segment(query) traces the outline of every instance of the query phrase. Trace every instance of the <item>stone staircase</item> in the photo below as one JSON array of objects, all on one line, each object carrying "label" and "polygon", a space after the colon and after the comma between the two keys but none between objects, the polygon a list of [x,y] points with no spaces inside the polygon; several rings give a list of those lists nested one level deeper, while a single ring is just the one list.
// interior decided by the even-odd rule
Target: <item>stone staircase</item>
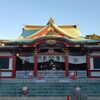
[{"label": "stone staircase", "polygon": [[[44,71],[38,71],[37,76],[41,76],[43,78],[65,78],[66,76],[65,75],[65,71],[58,71],[54,70],[56,71],[50,70],[46,70]],[[27,79],[29,75],[30,72],[34,73],[31,71],[16,71],[16,78],[20,78],[18,79],[22,78],[26,79],[25,78]]]},{"label": "stone staircase", "polygon": [[[47,70],[43,71],[38,71],[37,75],[42,77],[43,78],[66,78],[65,73],[65,71],[60,71],[54,70],[56,71],[52,70]],[[17,71],[16,74],[16,78],[26,78],[27,79],[29,75],[30,72],[33,73],[32,71]],[[85,71],[76,71],[78,72],[74,71],[69,71],[69,77],[71,77],[71,73],[74,72],[77,74],[77,78],[83,79],[81,78],[87,78],[87,72]]]},{"label": "stone staircase", "polygon": [[70,95],[70,93],[71,89],[76,87],[78,86],[80,87],[82,92],[89,96],[98,96],[96,97],[100,96],[100,79],[81,79],[75,80],[65,79],[59,80],[53,79],[55,80],[51,79],[53,80],[50,79],[49,81],[45,79],[46,80],[31,79],[33,80],[25,79],[1,79],[0,82],[0,96],[4,96],[19,97],[23,96],[22,93],[22,88],[23,86],[27,86],[28,90],[27,97],[29,97],[36,96],[34,97],[45,96],[60,97],[64,97]]},{"label": "stone staircase", "polygon": [[72,72],[76,73],[77,78],[81,79],[85,78],[86,80],[87,76],[87,71],[69,71],[69,77],[71,77],[71,73],[74,73]]}]

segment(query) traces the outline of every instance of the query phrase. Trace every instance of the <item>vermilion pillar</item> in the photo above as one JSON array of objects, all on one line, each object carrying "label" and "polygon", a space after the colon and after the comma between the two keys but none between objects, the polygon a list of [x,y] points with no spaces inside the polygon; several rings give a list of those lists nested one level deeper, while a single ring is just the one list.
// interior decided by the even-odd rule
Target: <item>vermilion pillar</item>
[{"label": "vermilion pillar", "polygon": [[15,56],[11,57],[13,58],[12,71],[12,78],[15,78],[16,76],[16,66],[15,68],[16,64],[16,57]]},{"label": "vermilion pillar", "polygon": [[68,50],[65,55],[65,74],[67,78],[69,75],[69,69],[68,56]]},{"label": "vermilion pillar", "polygon": [[86,56],[87,64],[87,75],[89,79],[91,75],[89,74],[91,74],[90,71],[90,60],[89,51],[88,51]]},{"label": "vermilion pillar", "polygon": [[35,51],[34,58],[34,76],[37,76],[37,53]]}]

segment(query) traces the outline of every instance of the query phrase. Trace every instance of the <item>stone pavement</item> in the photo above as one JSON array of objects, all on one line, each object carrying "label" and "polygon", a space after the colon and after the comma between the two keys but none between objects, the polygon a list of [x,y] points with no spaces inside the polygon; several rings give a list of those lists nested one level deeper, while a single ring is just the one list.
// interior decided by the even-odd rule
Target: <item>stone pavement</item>
[{"label": "stone pavement", "polygon": [[[66,100],[66,97],[0,97],[0,100]],[[88,97],[88,100],[100,100],[100,97]]]}]

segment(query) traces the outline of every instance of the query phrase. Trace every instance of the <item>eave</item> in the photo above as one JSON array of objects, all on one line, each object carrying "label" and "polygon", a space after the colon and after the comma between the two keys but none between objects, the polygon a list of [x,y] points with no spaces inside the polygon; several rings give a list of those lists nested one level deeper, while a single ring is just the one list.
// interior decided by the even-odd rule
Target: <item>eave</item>
[{"label": "eave", "polygon": [[79,44],[80,45],[81,44],[86,45],[84,44],[91,45],[96,45],[100,43],[100,40],[76,40],[70,39],[66,37],[62,37],[48,36],[43,36],[30,40],[20,40],[12,42],[8,42],[5,44],[10,45],[18,45],[19,44],[24,45],[24,44],[28,45],[29,44],[34,44],[39,42],[37,41],[44,40],[60,40],[66,43],[77,44],[75,45]]}]

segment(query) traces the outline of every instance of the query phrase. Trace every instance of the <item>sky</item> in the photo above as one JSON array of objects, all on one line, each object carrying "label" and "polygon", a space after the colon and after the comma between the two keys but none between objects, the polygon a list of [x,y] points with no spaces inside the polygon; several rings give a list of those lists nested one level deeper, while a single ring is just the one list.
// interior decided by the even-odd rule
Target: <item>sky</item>
[{"label": "sky", "polygon": [[0,39],[17,39],[20,35],[22,32],[22,27],[25,25],[46,25],[49,19],[52,17],[57,25],[78,25],[80,28],[82,35],[83,36],[94,33],[100,35],[100,0],[0,0]]}]

